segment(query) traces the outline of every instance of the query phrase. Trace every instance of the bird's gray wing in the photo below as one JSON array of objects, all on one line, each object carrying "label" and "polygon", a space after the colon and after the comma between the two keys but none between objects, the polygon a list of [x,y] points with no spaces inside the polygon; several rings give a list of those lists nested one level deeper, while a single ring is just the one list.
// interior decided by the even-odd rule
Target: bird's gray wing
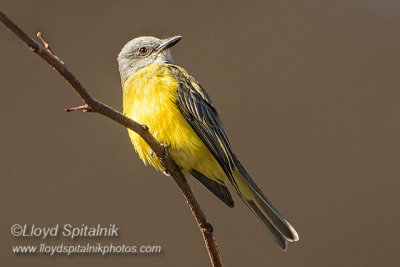
[{"label": "bird's gray wing", "polygon": [[216,110],[210,98],[201,85],[181,67],[172,64],[168,66],[174,77],[179,83],[179,87],[177,91],[178,97],[177,95],[176,103],[180,111],[191,126],[213,155],[229,179],[233,186],[236,184],[232,176],[232,171],[235,167],[234,162],[235,157],[232,151],[231,146],[225,133],[222,123]]},{"label": "bird's gray wing", "polygon": [[[271,232],[274,239],[281,248],[285,250],[287,246],[286,239],[290,241],[298,241],[298,235],[292,226],[288,223],[284,217],[257,186],[233,153],[230,145],[217,112],[210,98],[201,86],[183,69],[174,65],[169,65],[172,74],[179,83],[178,94],[176,101],[177,106],[185,118],[216,159],[224,171],[232,185],[246,204],[258,218]],[[247,186],[247,190],[251,193],[253,197],[249,198],[244,197],[238,184],[237,179]],[[232,172],[235,168],[240,172],[241,176],[234,178]]]}]

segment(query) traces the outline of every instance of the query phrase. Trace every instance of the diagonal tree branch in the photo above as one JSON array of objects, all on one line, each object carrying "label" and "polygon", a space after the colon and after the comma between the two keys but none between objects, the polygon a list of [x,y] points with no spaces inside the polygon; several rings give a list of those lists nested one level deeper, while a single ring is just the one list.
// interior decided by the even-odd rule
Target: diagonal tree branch
[{"label": "diagonal tree branch", "polygon": [[40,33],[37,34],[45,46],[42,46],[31,38],[0,10],[0,21],[20,38],[31,50],[37,54],[54,68],[58,73],[64,77],[67,81],[79,95],[85,104],[82,106],[66,109],[66,111],[82,110],[100,114],[105,116],[111,119],[125,127],[131,129],[142,137],[155,153],[166,170],[175,180],[185,197],[199,227],[203,237],[211,262],[213,266],[222,266],[222,262],[213,232],[212,226],[208,222],[204,213],[201,209],[199,204],[190,188],[186,179],[176,164],[171,158],[167,156],[164,149],[150,133],[147,126],[138,123],[126,117],[119,112],[93,98],[79,81],[68,69],[64,63],[58,57],[54,55],[52,51]]}]

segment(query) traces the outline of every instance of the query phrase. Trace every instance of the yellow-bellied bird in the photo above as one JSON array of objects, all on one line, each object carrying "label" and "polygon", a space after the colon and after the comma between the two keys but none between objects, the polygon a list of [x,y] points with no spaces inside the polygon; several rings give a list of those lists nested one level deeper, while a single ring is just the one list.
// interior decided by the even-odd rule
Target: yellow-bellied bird
[{"label": "yellow-bellied bird", "polygon": [[[118,57],[119,68],[123,90],[123,111],[125,115],[138,122],[148,126],[151,133],[156,139],[168,149],[168,154],[182,169],[185,174],[191,174],[225,203],[232,208],[234,203],[226,184],[231,185],[244,202],[256,216],[272,233],[274,239],[281,248],[286,250],[288,241],[295,241],[299,239],[298,234],[285,218],[263,193],[246,171],[233,152],[216,109],[208,95],[198,82],[182,68],[172,63],[170,48],[180,40],[180,36],[162,39],[152,37],[139,37],[128,42],[121,51]],[[157,157],[153,156],[151,149],[140,136],[129,130],[131,140],[136,151],[145,164],[149,164],[162,171],[164,170]]]}]

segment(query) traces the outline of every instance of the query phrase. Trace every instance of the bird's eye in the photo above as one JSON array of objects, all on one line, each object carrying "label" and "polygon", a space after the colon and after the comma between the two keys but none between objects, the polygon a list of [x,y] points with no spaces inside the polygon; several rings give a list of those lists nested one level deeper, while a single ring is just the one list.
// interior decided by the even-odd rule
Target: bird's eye
[{"label": "bird's eye", "polygon": [[148,48],[146,47],[142,47],[139,49],[139,53],[142,55],[146,55],[148,52]]}]

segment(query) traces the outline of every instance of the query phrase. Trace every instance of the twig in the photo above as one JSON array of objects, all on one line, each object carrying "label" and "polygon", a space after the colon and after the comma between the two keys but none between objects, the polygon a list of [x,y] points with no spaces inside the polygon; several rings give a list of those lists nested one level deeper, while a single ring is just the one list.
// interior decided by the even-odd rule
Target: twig
[{"label": "twig", "polygon": [[90,112],[91,110],[91,108],[86,104],[84,105],[78,106],[76,107],[66,108],[65,111],[68,112],[76,111],[81,110],[84,112]]},{"label": "twig", "polygon": [[60,60],[54,53],[47,42],[45,41],[43,36],[41,32],[39,32],[38,31],[37,36],[42,42],[44,46],[50,54],[54,56],[58,59]]},{"label": "twig", "polygon": [[85,105],[79,107],[67,109],[67,111],[80,110],[89,110],[94,113],[98,113],[111,119],[125,127],[134,131],[142,137],[155,153],[166,170],[174,179],[180,188],[185,197],[199,227],[203,237],[211,262],[213,266],[222,266],[222,262],[213,232],[213,229],[210,223],[208,223],[205,215],[189,186],[188,182],[174,161],[170,157],[166,157],[164,149],[150,133],[147,126],[138,123],[123,115],[119,112],[98,101],[90,95],[75,76],[68,70],[66,66],[59,58],[55,56],[50,48],[39,32],[38,36],[47,47],[44,47],[32,39],[24,32],[10,19],[0,10],[0,21],[4,24],[20,38],[23,42],[27,44],[30,49],[50,64],[58,73],[64,77],[84,101]]}]

